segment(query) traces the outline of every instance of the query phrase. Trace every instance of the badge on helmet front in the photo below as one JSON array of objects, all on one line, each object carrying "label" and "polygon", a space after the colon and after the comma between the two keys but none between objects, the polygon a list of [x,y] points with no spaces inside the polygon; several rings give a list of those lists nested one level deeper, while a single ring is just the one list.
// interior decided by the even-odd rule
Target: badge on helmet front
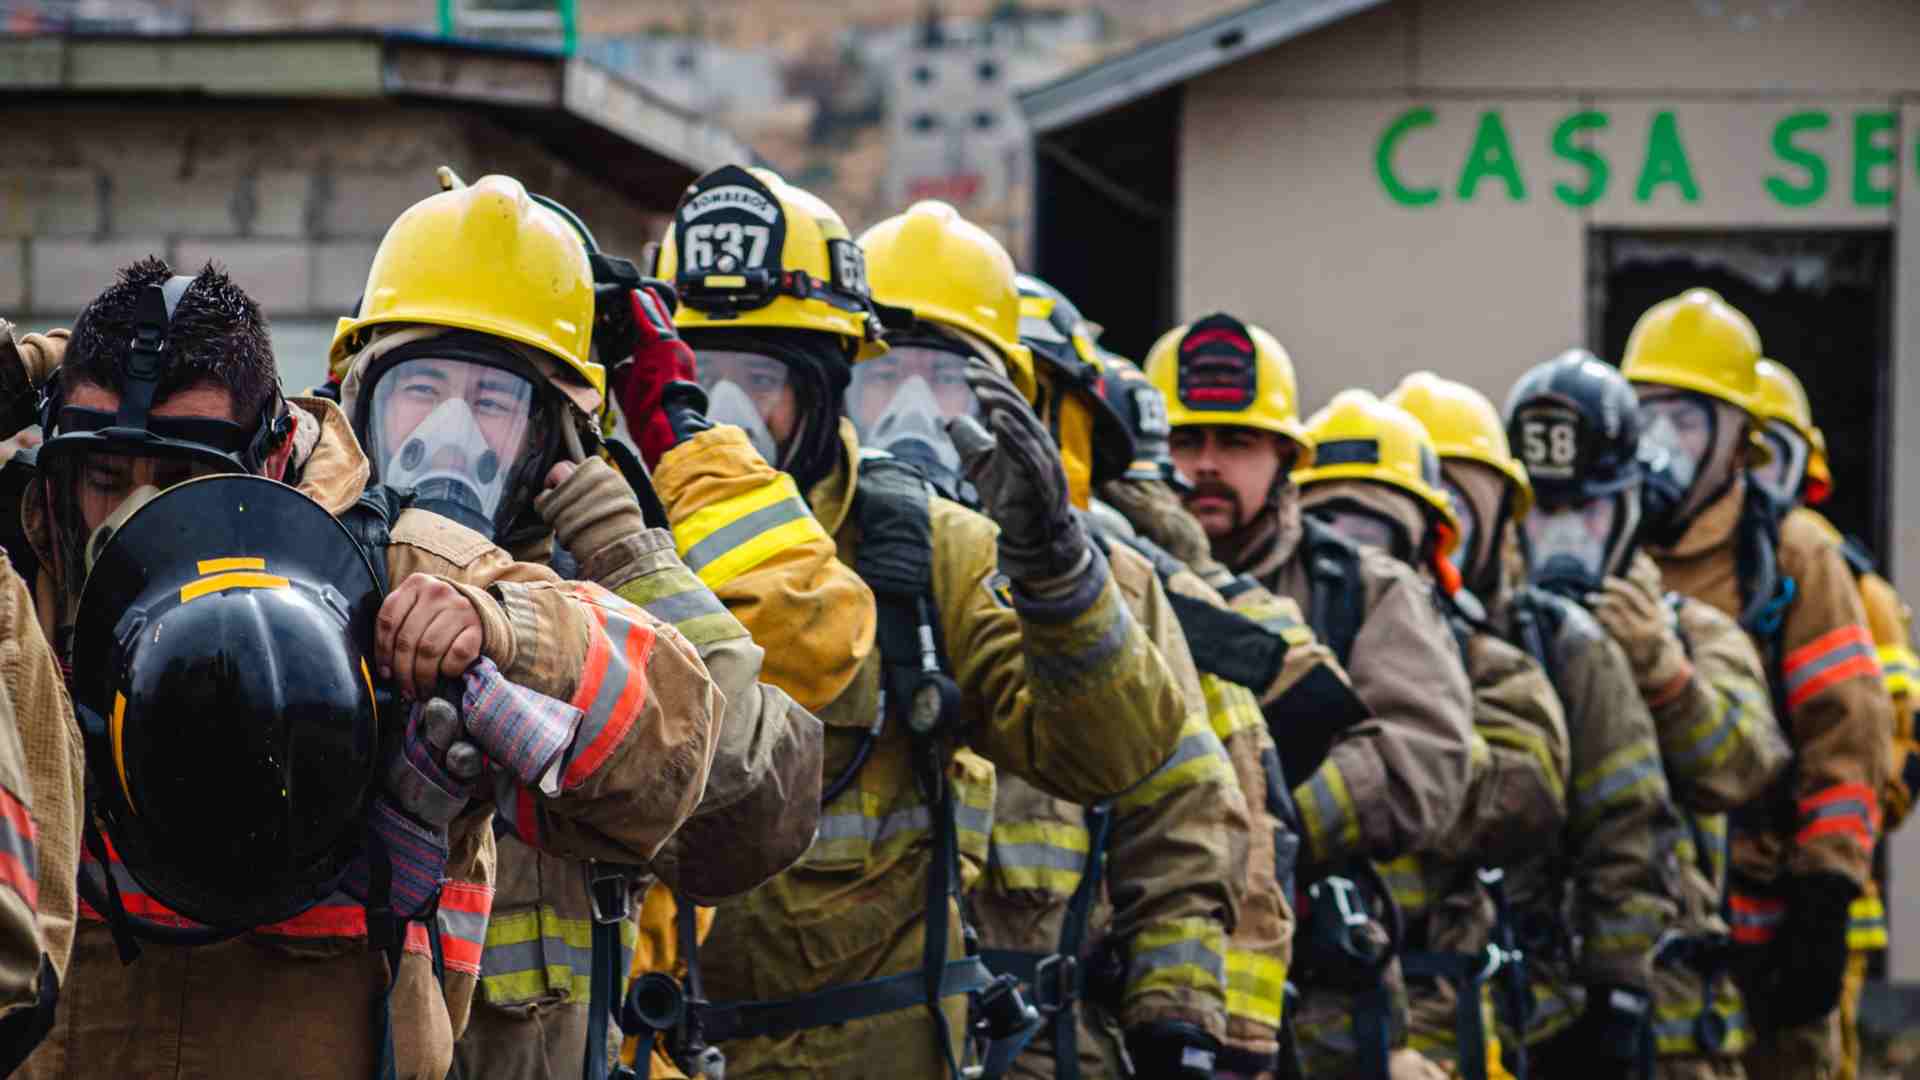
[{"label": "badge on helmet front", "polygon": [[1245,325],[1223,313],[1193,323],[1179,345],[1177,388],[1181,402],[1190,409],[1230,412],[1247,409],[1254,403],[1258,387],[1257,359],[1253,340]]},{"label": "badge on helmet front", "polygon": [[681,203],[674,217],[674,240],[679,260],[676,285],[685,304],[703,310],[742,310],[762,306],[777,296],[786,226],[781,203],[758,178],[738,166],[727,166],[702,177]]},{"label": "badge on helmet front", "polygon": [[1580,463],[1581,417],[1574,409],[1562,405],[1540,404],[1526,407],[1517,414],[1513,427],[1518,435],[1518,453],[1529,475],[1535,478],[1554,480],[1569,480],[1576,476]]}]

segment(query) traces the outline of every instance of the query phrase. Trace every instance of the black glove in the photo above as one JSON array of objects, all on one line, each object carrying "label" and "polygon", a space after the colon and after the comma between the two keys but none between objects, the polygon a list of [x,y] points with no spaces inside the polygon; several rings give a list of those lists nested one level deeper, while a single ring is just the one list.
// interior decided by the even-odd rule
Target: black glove
[{"label": "black glove", "polygon": [[1159,1020],[1127,1029],[1125,1036],[1126,1050],[1134,1065],[1134,1075],[1141,1077],[1180,1078],[1187,1080],[1212,1080],[1217,1059],[1222,1047],[1221,1042],[1196,1025],[1179,1021]]},{"label": "black glove", "polygon": [[1780,976],[1771,1000],[1768,1021],[1773,1027],[1794,1027],[1820,1020],[1837,1006],[1841,994],[1848,952],[1849,907],[1860,891],[1851,880],[1833,873],[1817,873],[1788,878],[1784,884],[1788,910],[1774,943],[1775,969]]},{"label": "black glove", "polygon": [[672,437],[673,445],[677,446],[714,427],[706,412],[709,402],[707,394],[697,383],[684,380],[676,380],[666,384],[661,393],[659,410],[665,415]]},{"label": "black glove", "polygon": [[998,548],[1001,570],[1030,591],[1084,571],[1092,555],[1088,535],[1072,508],[1059,451],[1045,427],[1021,393],[1003,376],[980,365],[971,365],[966,375],[979,407],[980,421],[964,415],[950,422],[948,430],[961,459],[964,472],[977,491],[985,513],[1001,527]]},{"label": "black glove", "polygon": [[1641,989],[1605,984],[1589,984],[1586,988],[1586,1006],[1569,1034],[1569,1039],[1583,1056],[1603,1065],[1591,1074],[1597,1076],[1640,1076],[1651,1063],[1652,1003],[1649,994]]}]

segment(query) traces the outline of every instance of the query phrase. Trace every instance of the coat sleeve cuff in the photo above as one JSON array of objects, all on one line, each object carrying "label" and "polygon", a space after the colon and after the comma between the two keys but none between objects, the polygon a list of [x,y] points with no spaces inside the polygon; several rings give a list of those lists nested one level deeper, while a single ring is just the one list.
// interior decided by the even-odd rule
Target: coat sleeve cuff
[{"label": "coat sleeve cuff", "polygon": [[511,671],[520,655],[519,642],[533,640],[536,629],[530,611],[524,630],[512,612],[512,602],[506,594],[508,583],[502,583],[495,588],[503,594],[498,597],[488,590],[458,581],[443,579],[464,596],[480,616],[483,635],[481,653],[496,664],[503,671]]}]

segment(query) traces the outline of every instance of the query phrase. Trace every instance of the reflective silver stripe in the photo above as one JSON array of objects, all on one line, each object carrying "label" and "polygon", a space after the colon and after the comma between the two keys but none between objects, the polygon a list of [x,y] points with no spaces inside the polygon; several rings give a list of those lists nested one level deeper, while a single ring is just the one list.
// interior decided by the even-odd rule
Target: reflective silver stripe
[{"label": "reflective silver stripe", "polygon": [[1650,754],[1628,765],[1614,770],[1584,792],[1576,792],[1576,799],[1584,806],[1596,810],[1606,806],[1616,797],[1630,790],[1636,785],[1657,774],[1660,768],[1660,762],[1657,754]]},{"label": "reflective silver stripe", "polygon": [[1111,614],[1105,627],[1092,643],[1070,655],[1049,651],[1037,651],[1028,655],[1028,672],[1032,678],[1051,683],[1068,683],[1098,669],[1109,661],[1127,643],[1134,622],[1125,607],[1109,599],[1108,604]]},{"label": "reflective silver stripe", "polygon": [[1871,821],[1870,811],[1863,802],[1853,799],[1844,799],[1823,805],[1809,813],[1803,813],[1801,820],[1802,826],[1823,819],[1839,817],[1856,817],[1864,822]]},{"label": "reflective silver stripe", "polygon": [[690,586],[687,590],[644,602],[641,606],[651,614],[665,622],[676,625],[698,617],[716,614],[726,614],[727,610],[711,592],[689,574],[685,579]]},{"label": "reflective silver stripe", "polygon": [[752,512],[716,530],[688,549],[682,561],[696,573],[733,549],[760,534],[790,522],[812,516],[805,505],[797,498],[790,497]]},{"label": "reflective silver stripe", "polygon": [[[863,838],[875,844],[910,831],[927,831],[930,827],[933,815],[928,807],[921,805],[897,811],[880,819],[861,814],[839,814],[822,816],[819,820],[818,840],[837,840]],[[985,814],[972,808],[962,808],[974,813],[979,824],[975,831],[984,831],[986,824]]]},{"label": "reflective silver stripe", "polygon": [[1223,987],[1226,979],[1226,963],[1224,954],[1210,947],[1202,940],[1188,939],[1173,942],[1147,950],[1137,951],[1133,954],[1129,982],[1137,983],[1150,972],[1183,965],[1197,966],[1216,977]]},{"label": "reflective silver stripe", "polygon": [[1690,776],[1697,765],[1711,760],[1713,756],[1738,730],[1744,713],[1744,704],[1738,696],[1724,702],[1719,723],[1701,739],[1671,758],[1672,770]]},{"label": "reflective silver stripe", "polygon": [[1796,669],[1786,677],[1786,696],[1790,697],[1804,684],[1828,669],[1847,661],[1863,656],[1877,661],[1877,652],[1868,642],[1850,641],[1843,647],[1832,650]]},{"label": "reflective silver stripe", "polygon": [[441,906],[437,913],[439,929],[441,934],[477,944],[484,944],[489,917],[484,913],[458,911]]},{"label": "reflective silver stripe", "polygon": [[592,949],[575,948],[559,937],[546,936],[530,941],[501,945],[487,945],[482,954],[482,978],[528,972],[543,972],[550,966],[566,966],[571,972],[590,978],[592,969]]},{"label": "reflective silver stripe", "polygon": [[1077,873],[1083,868],[1086,858],[1086,853],[1041,843],[1023,844],[1009,844],[996,842],[993,846],[993,856],[995,861],[1003,866],[1011,868],[1045,868]]}]

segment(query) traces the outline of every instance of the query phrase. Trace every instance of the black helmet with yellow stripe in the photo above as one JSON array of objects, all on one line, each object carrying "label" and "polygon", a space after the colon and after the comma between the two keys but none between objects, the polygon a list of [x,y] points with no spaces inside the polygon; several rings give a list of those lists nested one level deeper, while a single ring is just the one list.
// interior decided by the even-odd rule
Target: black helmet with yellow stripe
[{"label": "black helmet with yellow stripe", "polygon": [[[153,497],[127,518],[98,552],[81,599],[74,635],[72,691],[91,773],[94,809],[130,879],[121,884],[191,920],[224,929],[252,928],[288,919],[331,895],[360,848],[365,805],[375,785],[380,733],[369,661],[381,591],[362,549],[326,509],[293,488],[252,475],[218,475],[181,483]],[[129,914],[155,914],[128,897]]]}]

